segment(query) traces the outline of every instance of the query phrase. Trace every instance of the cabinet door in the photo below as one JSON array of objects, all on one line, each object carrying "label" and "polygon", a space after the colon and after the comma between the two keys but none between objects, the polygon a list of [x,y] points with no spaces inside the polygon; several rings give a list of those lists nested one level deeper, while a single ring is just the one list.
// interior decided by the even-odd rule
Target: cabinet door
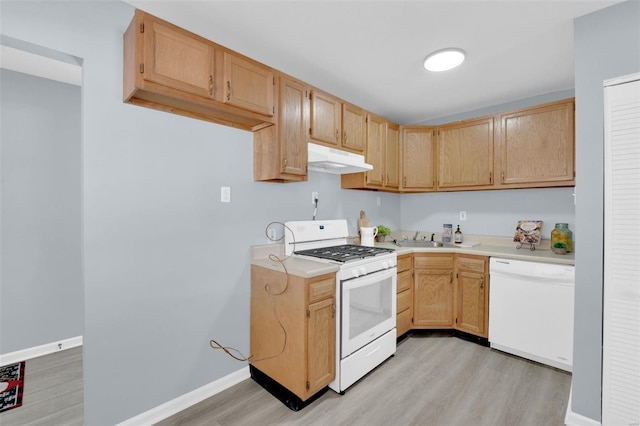
[{"label": "cabinet door", "polygon": [[308,313],[307,344],[308,349],[307,362],[307,368],[308,374],[306,387],[308,391],[308,395],[312,395],[333,381],[335,376],[335,301],[332,297],[309,305]]},{"label": "cabinet door", "polygon": [[311,90],[310,133],[310,140],[316,142],[327,145],[339,146],[341,138],[341,112],[342,104],[340,100],[326,93],[316,90]]},{"label": "cabinet door", "polygon": [[453,270],[429,270],[415,269],[414,314],[413,324],[417,326],[442,327],[451,327],[453,324]]},{"label": "cabinet door", "polygon": [[399,144],[399,126],[393,123],[387,123],[387,129],[385,147],[385,181],[384,186],[388,188],[399,188],[399,168],[400,160],[399,153],[400,149]]},{"label": "cabinet door", "polygon": [[366,184],[371,185],[382,186],[384,182],[384,164],[383,153],[386,137],[386,121],[380,117],[368,113],[367,120],[367,134],[366,153],[365,157],[367,162],[373,166],[373,170],[366,172]]},{"label": "cabinet door", "polygon": [[361,154],[365,152],[365,114],[363,109],[348,103],[342,103],[342,147]]},{"label": "cabinet door", "polygon": [[224,52],[224,76],[225,92],[223,100],[225,103],[268,116],[274,116],[274,80],[273,71],[269,68],[260,64],[253,62],[227,52]]},{"label": "cabinet door", "polygon": [[305,176],[307,172],[307,142],[306,138],[307,126],[307,119],[308,91],[306,86],[302,83],[282,76],[280,80],[279,95],[279,113],[277,125],[279,126],[279,139],[281,144],[282,154],[282,160],[281,169],[283,173]]},{"label": "cabinet door", "polygon": [[493,144],[494,140],[493,133],[494,120],[492,117],[483,119],[451,124],[438,129],[438,142],[437,146],[438,154],[437,168],[438,172],[438,189],[448,190],[457,189],[478,189],[491,186],[493,175]]},{"label": "cabinet door", "polygon": [[402,190],[435,190],[435,144],[434,129],[426,127],[408,127],[402,129],[402,171],[403,175],[402,186]]},{"label": "cabinet door", "polygon": [[481,273],[464,271],[459,271],[457,275],[457,304],[456,328],[460,330],[482,336],[486,336],[485,311],[485,275]]},{"label": "cabinet door", "polygon": [[214,71],[215,59],[214,48],[212,44],[181,31],[167,26],[147,15],[144,20],[141,29],[144,35],[144,63],[141,70],[145,80],[185,92],[203,97],[214,98]]},{"label": "cabinet door", "polygon": [[558,102],[538,107],[521,110],[500,116],[500,184],[504,185],[523,184],[530,186],[553,186],[561,184],[574,184],[574,103],[572,99],[567,101]]}]

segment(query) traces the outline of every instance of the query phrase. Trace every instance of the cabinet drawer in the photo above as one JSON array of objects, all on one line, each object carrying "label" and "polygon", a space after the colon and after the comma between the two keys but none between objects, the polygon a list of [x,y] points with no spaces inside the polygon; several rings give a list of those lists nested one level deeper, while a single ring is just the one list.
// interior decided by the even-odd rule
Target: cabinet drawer
[{"label": "cabinet drawer", "polygon": [[411,269],[412,265],[412,257],[413,256],[410,255],[406,256],[402,256],[397,258],[397,268],[398,272],[406,271],[407,270]]},{"label": "cabinet drawer", "polygon": [[458,257],[457,262],[457,268],[461,270],[476,271],[474,272],[484,273],[487,260],[483,258]]},{"label": "cabinet drawer", "polygon": [[397,336],[400,336],[408,331],[412,328],[411,309],[406,310],[397,314],[396,320]]},{"label": "cabinet drawer", "polygon": [[313,282],[309,284],[309,304],[332,296],[335,294],[335,278],[331,277],[320,281]]},{"label": "cabinet drawer", "polygon": [[397,281],[397,293],[399,293],[412,287],[412,271],[408,270],[398,274]]},{"label": "cabinet drawer", "polygon": [[406,310],[410,308],[412,304],[412,293],[410,289],[402,292],[397,295],[397,313],[399,313]]},{"label": "cabinet drawer", "polygon": [[453,255],[448,255],[446,256],[418,256],[414,257],[414,269],[453,269]]}]

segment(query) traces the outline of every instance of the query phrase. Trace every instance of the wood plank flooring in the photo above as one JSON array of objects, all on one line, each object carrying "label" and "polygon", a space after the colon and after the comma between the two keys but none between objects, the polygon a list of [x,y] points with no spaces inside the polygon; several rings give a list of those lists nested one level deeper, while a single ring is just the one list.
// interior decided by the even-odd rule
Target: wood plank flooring
[{"label": "wood plank flooring", "polygon": [[330,390],[309,406],[298,412],[291,411],[252,380],[246,380],[196,405],[157,424],[161,426],[187,425],[191,426],[242,425],[372,425],[515,426],[548,426],[563,425],[571,382],[571,374],[493,350],[449,335],[427,334],[411,334],[399,343],[396,355],[353,386],[342,397]]},{"label": "wood plank flooring", "polygon": [[67,426],[84,425],[82,347],[78,347],[27,360],[25,366],[25,387],[22,406],[0,413],[0,426]]}]

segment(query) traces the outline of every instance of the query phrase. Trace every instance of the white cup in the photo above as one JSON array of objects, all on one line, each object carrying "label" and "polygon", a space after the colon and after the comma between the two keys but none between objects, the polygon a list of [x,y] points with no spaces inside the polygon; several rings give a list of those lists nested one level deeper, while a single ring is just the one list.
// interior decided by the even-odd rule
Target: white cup
[{"label": "white cup", "polygon": [[361,240],[361,245],[373,247],[374,245],[374,239],[378,232],[378,228],[376,227],[362,227],[360,228]]}]

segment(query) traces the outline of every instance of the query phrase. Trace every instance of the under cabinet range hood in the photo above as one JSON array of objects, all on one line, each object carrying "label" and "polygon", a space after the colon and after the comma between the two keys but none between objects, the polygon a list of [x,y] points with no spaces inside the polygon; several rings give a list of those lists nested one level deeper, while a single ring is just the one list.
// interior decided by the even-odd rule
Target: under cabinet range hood
[{"label": "under cabinet range hood", "polygon": [[364,156],[312,143],[308,143],[308,169],[310,170],[335,174],[344,174],[368,171],[373,169],[372,165],[365,163]]}]

